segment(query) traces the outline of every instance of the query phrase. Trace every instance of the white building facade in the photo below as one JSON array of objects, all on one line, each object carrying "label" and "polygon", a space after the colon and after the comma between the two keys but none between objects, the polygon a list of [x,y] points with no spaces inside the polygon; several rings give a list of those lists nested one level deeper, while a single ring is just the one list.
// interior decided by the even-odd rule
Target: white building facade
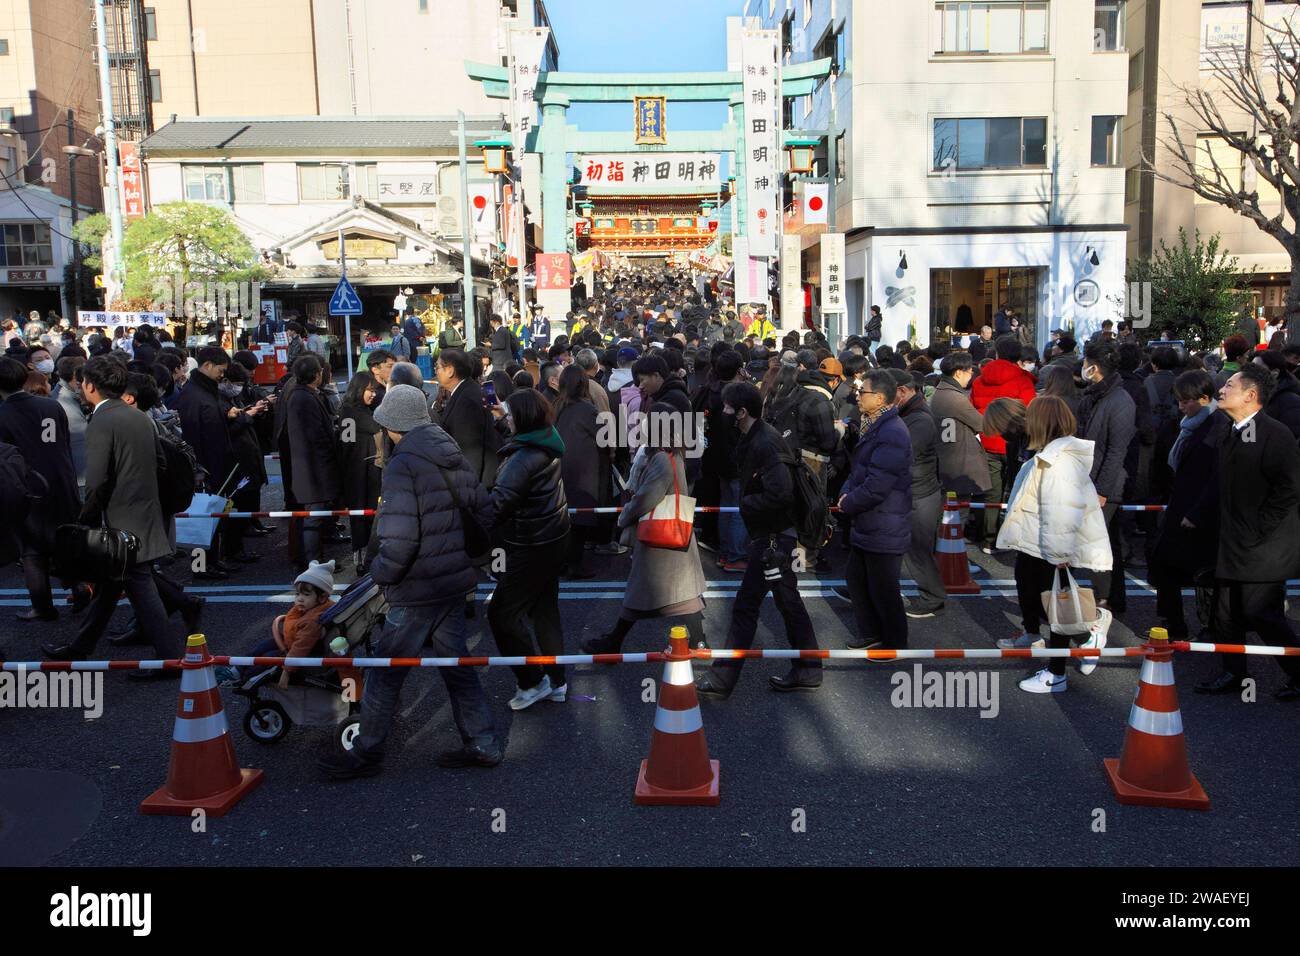
[{"label": "white building facade", "polygon": [[[1120,318],[1125,292],[1124,172],[1118,139],[1127,105],[1127,61],[1117,0],[991,0],[977,3],[936,0],[748,0],[742,13],[783,32],[789,63],[833,56],[840,73],[787,105],[786,129],[832,131],[823,142],[818,174],[829,175],[828,148],[838,149],[838,173],[834,187],[834,230],[846,233],[848,312],[844,333],[859,332],[871,304],[881,306],[886,344],[907,338],[921,344],[988,325],[999,308],[1012,304],[1033,327],[1040,348],[1058,326],[1086,336],[1105,318]],[[819,272],[817,235],[804,234],[803,275],[815,287]]]}]

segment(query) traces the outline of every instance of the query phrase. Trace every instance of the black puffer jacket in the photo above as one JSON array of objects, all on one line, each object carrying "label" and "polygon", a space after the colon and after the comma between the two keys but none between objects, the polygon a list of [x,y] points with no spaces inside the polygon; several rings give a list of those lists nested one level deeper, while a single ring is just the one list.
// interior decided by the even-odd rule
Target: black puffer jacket
[{"label": "black puffer jacket", "polygon": [[491,492],[491,502],[494,513],[494,525],[507,545],[518,547],[537,546],[555,541],[567,535],[570,524],[563,484],[561,460],[564,453],[564,446],[557,431],[552,427],[543,431],[514,436],[501,449],[496,483]]},{"label": "black puffer jacket", "polygon": [[[680,378],[673,376],[666,380],[661,388],[653,397],[651,404],[666,403],[682,414],[687,416],[691,411],[691,402],[686,382]],[[642,410],[649,412],[650,408],[647,404]]]},{"label": "black puffer jacket", "polygon": [[829,457],[839,443],[838,433],[834,427],[835,413],[833,394],[826,376],[819,371],[805,370],[798,373],[796,381],[800,387],[798,421],[799,445],[802,450]]},{"label": "black puffer jacket", "polygon": [[792,469],[796,460],[773,425],[758,419],[746,434],[741,437],[736,449],[739,460],[738,476],[741,486],[740,515],[751,538],[781,533],[793,526],[794,491]]},{"label": "black puffer jacket", "polygon": [[401,607],[427,606],[459,598],[477,585],[477,575],[465,550],[463,523],[443,476],[454,484],[462,506],[470,510],[485,529],[492,524],[491,501],[450,436],[439,425],[421,425],[406,434],[397,445],[383,472],[383,493],[374,531],[379,540],[378,553],[371,566],[372,579],[383,587],[389,604]]}]

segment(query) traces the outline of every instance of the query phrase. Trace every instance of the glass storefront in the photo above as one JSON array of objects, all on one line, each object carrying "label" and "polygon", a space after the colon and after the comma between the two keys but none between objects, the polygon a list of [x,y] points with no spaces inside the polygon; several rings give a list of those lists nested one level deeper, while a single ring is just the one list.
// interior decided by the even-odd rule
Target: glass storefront
[{"label": "glass storefront", "polygon": [[982,325],[993,326],[995,313],[1004,306],[1013,306],[1023,324],[1028,324],[1036,340],[1040,294],[1047,271],[1046,267],[988,267],[968,269],[931,269],[931,341],[951,341],[954,336],[976,334]]}]

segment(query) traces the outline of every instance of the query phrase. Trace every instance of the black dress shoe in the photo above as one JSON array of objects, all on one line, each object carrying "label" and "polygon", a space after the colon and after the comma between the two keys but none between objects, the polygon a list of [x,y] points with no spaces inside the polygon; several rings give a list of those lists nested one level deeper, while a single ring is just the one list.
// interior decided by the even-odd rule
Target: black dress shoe
[{"label": "black dress shoe", "polygon": [[148,645],[153,642],[143,636],[137,627],[132,627],[126,631],[108,638],[108,643],[113,646],[118,647]]},{"label": "black dress shoe", "polygon": [[334,752],[318,759],[318,767],[329,780],[342,781],[374,776],[381,772],[382,766],[379,761],[365,759],[358,755],[355,750],[347,752]]},{"label": "black dress shoe", "polygon": [[1214,678],[1197,683],[1194,688],[1197,693],[1212,694],[1235,693],[1241,689],[1241,678],[1229,672],[1224,671]]},{"label": "black dress shoe", "polygon": [[215,566],[206,570],[194,573],[194,578],[198,580],[225,580],[230,577],[230,573],[229,569],[225,569]]},{"label": "black dress shoe", "polygon": [[128,672],[127,676],[129,680],[146,682],[151,681],[180,680],[182,668],[165,669],[139,669]]},{"label": "black dress shoe", "polygon": [[793,672],[783,676],[769,676],[769,683],[772,689],[779,692],[810,691],[818,689],[821,685],[820,677],[814,680],[797,677]]},{"label": "black dress shoe", "polygon": [[486,749],[475,746],[469,746],[460,749],[446,752],[440,755],[436,761],[439,767],[451,769],[458,769],[472,767],[492,768],[500,764],[503,758],[503,754],[500,749]]},{"label": "black dress shoe", "polygon": [[621,651],[621,641],[616,640],[610,635],[601,635],[600,637],[589,639],[581,643],[580,649],[583,654],[615,654]]},{"label": "black dress shoe", "polygon": [[697,694],[701,696],[721,700],[728,699],[734,688],[725,684],[712,671],[707,671],[697,677],[695,683]]},{"label": "black dress shoe", "polygon": [[273,529],[263,526],[253,526],[246,529],[244,533],[257,537],[264,537],[273,533]]},{"label": "black dress shoe", "polygon": [[254,564],[261,560],[261,556],[255,553],[247,552],[242,552],[238,554],[227,556],[227,560],[244,565]]},{"label": "black dress shoe", "polygon": [[17,620],[26,622],[49,621],[56,621],[59,617],[58,611],[54,609],[46,611],[37,610],[36,608],[30,608],[15,615]]},{"label": "black dress shoe", "polygon": [[199,632],[199,624],[200,616],[206,603],[206,599],[202,597],[194,597],[189,600],[186,605],[181,608],[180,612],[188,634],[195,634]]},{"label": "black dress shoe", "polygon": [[83,660],[84,656],[76,651],[71,644],[59,645],[42,644],[40,646],[43,653],[49,660],[56,661],[72,661]]},{"label": "black dress shoe", "polygon": [[1273,693],[1276,700],[1284,702],[1288,702],[1296,700],[1300,700],[1300,684],[1295,680],[1290,680]]},{"label": "black dress shoe", "polygon": [[883,641],[878,640],[872,641],[867,641],[856,637],[845,641],[845,647],[849,649],[884,650],[889,649]]}]

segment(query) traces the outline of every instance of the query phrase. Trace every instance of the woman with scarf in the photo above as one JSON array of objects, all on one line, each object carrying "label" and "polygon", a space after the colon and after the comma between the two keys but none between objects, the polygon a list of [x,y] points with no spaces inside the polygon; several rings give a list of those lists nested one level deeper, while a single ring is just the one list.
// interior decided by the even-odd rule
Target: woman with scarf
[{"label": "woman with scarf", "polygon": [[1195,585],[1198,575],[1214,570],[1217,553],[1218,521],[1218,472],[1219,450],[1233,424],[1227,415],[1217,410],[1215,379],[1206,371],[1193,370],[1181,373],[1174,383],[1174,395],[1182,415],[1177,436],[1168,455],[1168,464],[1173,474],[1170,496],[1158,530],[1149,569],[1149,579],[1156,592],[1156,610],[1173,640],[1188,640],[1189,634],[1183,607],[1182,588]]},{"label": "woman with scarf", "polygon": [[[347,510],[377,509],[385,454],[383,430],[374,420],[373,412],[381,397],[382,389],[369,371],[360,371],[354,375],[341,404],[338,422],[339,458],[342,469],[343,499]],[[358,575],[365,573],[368,563],[366,557],[374,517],[354,516],[350,520],[354,563]]]}]

